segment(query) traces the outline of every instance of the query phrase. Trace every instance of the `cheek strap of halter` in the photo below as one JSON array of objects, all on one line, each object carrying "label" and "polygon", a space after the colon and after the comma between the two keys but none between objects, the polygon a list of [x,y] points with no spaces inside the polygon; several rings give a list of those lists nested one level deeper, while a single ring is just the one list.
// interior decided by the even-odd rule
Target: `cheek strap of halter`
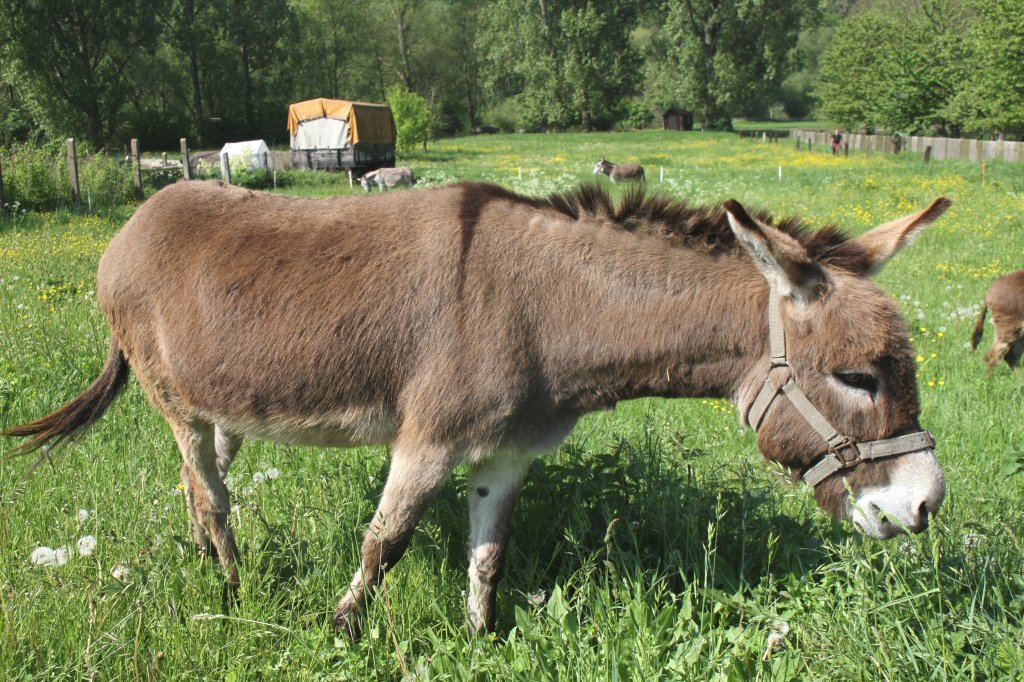
[{"label": "cheek strap of halter", "polygon": [[803,475],[803,480],[813,488],[837,471],[850,468],[863,461],[897,456],[934,447],[935,441],[928,431],[920,431],[876,441],[860,442],[837,431],[825,417],[816,409],[796,383],[793,370],[787,359],[785,334],[781,317],[781,295],[773,283],[770,288],[768,314],[771,364],[767,378],[747,411],[747,422],[756,432],[760,427],[769,409],[779,395],[786,395],[794,407],[825,441],[827,448],[820,460]]}]

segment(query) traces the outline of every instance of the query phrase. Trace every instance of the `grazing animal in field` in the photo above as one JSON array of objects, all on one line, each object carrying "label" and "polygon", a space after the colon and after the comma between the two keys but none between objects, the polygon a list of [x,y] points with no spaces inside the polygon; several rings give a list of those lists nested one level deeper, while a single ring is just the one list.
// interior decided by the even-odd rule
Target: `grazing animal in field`
[{"label": "grazing animal in field", "polygon": [[645,175],[644,168],[639,164],[614,164],[602,158],[595,166],[593,170],[593,175],[606,174],[612,182],[625,181],[645,181]]},{"label": "grazing animal in field", "polygon": [[1024,349],[1024,270],[1018,270],[995,279],[984,298],[980,314],[974,328],[971,340],[972,349],[976,349],[983,335],[985,318],[991,308],[995,332],[995,342],[984,358],[990,370],[1002,360],[1015,370]]},{"label": "grazing animal in field", "polygon": [[410,187],[415,183],[413,172],[410,168],[404,166],[395,168],[382,168],[368,173],[362,176],[360,180],[362,186],[367,193],[371,192],[374,186],[379,186],[382,192],[387,188],[392,188],[402,185]]},{"label": "grazing animal in field", "polygon": [[633,190],[618,205],[596,185],[538,200],[484,182],[364,198],[304,199],[250,191],[214,182],[181,182],[164,188],[147,201],[112,240],[98,265],[97,298],[112,330],[108,356],[101,374],[85,392],[45,418],[8,429],[5,435],[31,437],[19,451],[57,444],[97,421],[134,372],[144,392],[169,423],[183,457],[181,471],[194,540],[215,550],[232,586],[239,583],[225,476],[245,436],[326,447],[391,442],[391,470],[362,547],[362,563],[333,615],[336,626],[357,637],[366,608],[383,576],[401,558],[425,509],[459,463],[467,463],[470,519],[468,621],[473,630],[494,628],[496,586],[503,571],[511,514],[532,458],[559,445],[581,415],[639,396],[729,398],[756,433],[760,451],[812,485],[819,506],[875,538],[924,530],[946,491],[930,436],[919,428],[915,357],[899,309],[868,277],[949,205],[941,198],[926,209],[849,240],[833,228],[811,233],[796,219],[781,222],[749,213],[737,202],[697,208]]}]

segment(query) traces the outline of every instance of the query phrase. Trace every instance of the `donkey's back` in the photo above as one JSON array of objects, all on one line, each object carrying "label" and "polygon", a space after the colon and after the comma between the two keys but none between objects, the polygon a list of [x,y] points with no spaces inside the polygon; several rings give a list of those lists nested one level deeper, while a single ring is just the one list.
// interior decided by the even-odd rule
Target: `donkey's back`
[{"label": "donkey's back", "polygon": [[1004,359],[1011,368],[1016,368],[1020,358],[1024,353],[1024,270],[1019,270],[996,278],[984,298],[981,311],[973,332],[971,342],[972,348],[976,348],[983,334],[985,317],[990,308],[995,329],[995,340],[992,347],[986,354],[986,363],[990,369]]},{"label": "donkey's back", "polygon": [[[517,356],[523,348],[490,336],[509,337],[504,325],[523,322],[522,315],[484,312],[467,304],[467,293],[487,288],[495,268],[477,267],[467,255],[468,237],[475,237],[474,252],[488,249],[487,220],[479,219],[468,236],[461,216],[472,209],[473,188],[454,187],[391,197],[301,199],[253,192],[215,183],[177,183],[151,198],[111,242],[100,263],[96,293],[118,344],[147,393],[162,412],[185,421],[201,418],[236,433],[318,445],[347,445],[391,440],[401,415],[410,413],[422,398],[437,403],[460,386],[442,376],[463,356],[475,354],[467,339],[496,340],[498,364],[507,372],[530,365]],[[515,308],[522,297],[505,285],[502,305]],[[515,239],[508,238],[503,252],[516,250]]]}]

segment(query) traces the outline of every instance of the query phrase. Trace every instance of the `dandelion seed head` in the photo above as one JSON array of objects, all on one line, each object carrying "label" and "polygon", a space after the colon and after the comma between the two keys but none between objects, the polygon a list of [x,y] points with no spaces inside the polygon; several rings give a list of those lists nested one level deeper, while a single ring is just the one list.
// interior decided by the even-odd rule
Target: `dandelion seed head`
[{"label": "dandelion seed head", "polygon": [[255,472],[252,477],[254,483],[258,485],[264,481],[266,477],[263,472]]},{"label": "dandelion seed head", "polygon": [[130,573],[130,569],[126,564],[122,563],[117,563],[112,569],[110,575],[115,579],[120,581],[125,579]]},{"label": "dandelion seed head", "polygon": [[85,509],[79,509],[76,515],[76,518],[79,523],[84,523],[90,517],[90,513]]},{"label": "dandelion seed head", "polygon": [[97,545],[97,541],[95,537],[91,535],[86,535],[78,540],[77,545],[78,552],[80,556],[90,556],[95,550]]},{"label": "dandelion seed head", "polygon": [[41,546],[32,552],[30,559],[33,564],[39,566],[57,567],[64,566],[68,562],[70,554],[67,547],[63,547],[55,549],[49,547]]},{"label": "dandelion seed head", "polygon": [[274,480],[276,479],[281,475],[278,469],[274,467],[270,467],[264,472],[267,480]]}]

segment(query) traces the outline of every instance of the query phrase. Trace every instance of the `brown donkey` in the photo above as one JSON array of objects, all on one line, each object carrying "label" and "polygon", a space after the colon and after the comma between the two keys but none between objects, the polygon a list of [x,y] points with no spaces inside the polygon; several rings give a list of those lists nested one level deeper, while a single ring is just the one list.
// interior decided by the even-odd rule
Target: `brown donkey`
[{"label": "brown donkey", "polygon": [[643,166],[639,164],[614,164],[602,158],[595,166],[593,170],[594,175],[606,174],[613,183],[620,181],[645,181],[645,172]]},{"label": "brown donkey", "polygon": [[172,430],[183,456],[182,475],[195,542],[215,550],[233,585],[239,581],[224,477],[245,436],[324,446],[392,442],[391,469],[365,538],[361,565],[335,612],[334,624],[357,635],[362,614],[385,572],[400,559],[426,506],[460,463],[468,464],[470,514],[468,620],[472,629],[494,628],[496,584],[501,576],[512,511],[532,456],[557,446],[583,414],[638,396],[728,397],[757,432],[760,452],[811,482],[819,505],[876,538],[923,530],[943,499],[945,486],[930,436],[919,428],[914,353],[896,305],[866,278],[949,205],[946,199],[849,241],[833,228],[809,233],[794,219],[771,228],[769,216],[751,216],[736,202],[701,209],[632,191],[617,206],[596,186],[542,200],[518,196],[498,186],[474,183],[387,195],[313,200],[252,192],[214,182],[180,182],[152,196],[113,239],[99,264],[97,294],[111,328],[110,352],[103,373],[83,394],[46,418],[8,430],[7,436],[32,436],[21,451],[57,443],[96,421],[124,385],[130,369]]},{"label": "brown donkey", "polygon": [[983,335],[985,318],[990,308],[992,312],[992,318],[995,329],[995,340],[991,349],[986,354],[985,361],[990,370],[1003,359],[1014,370],[1024,350],[1024,270],[1018,270],[995,279],[984,298],[980,315],[975,325],[971,340],[972,349],[976,349]]}]

